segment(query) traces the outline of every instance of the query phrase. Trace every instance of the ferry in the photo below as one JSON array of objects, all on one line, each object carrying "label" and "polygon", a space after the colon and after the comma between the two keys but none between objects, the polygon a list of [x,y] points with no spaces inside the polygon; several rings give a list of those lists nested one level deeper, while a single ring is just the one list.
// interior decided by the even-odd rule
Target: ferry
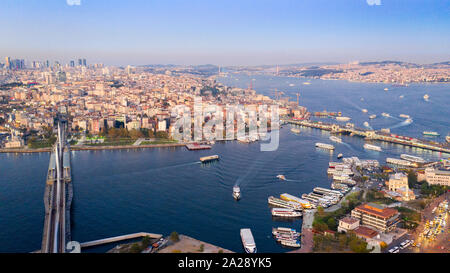
[{"label": "ferry", "polygon": [[345,122],[351,120],[351,118],[349,117],[336,117],[336,120],[339,121]]},{"label": "ferry", "polygon": [[245,248],[246,253],[256,253],[257,251],[256,245],[252,234],[251,229],[246,228],[240,230],[241,239],[243,244],[244,250]]},{"label": "ferry", "polygon": [[298,217],[302,216],[301,212],[286,208],[274,208],[271,210],[272,216],[279,217],[290,217],[288,218],[294,217]]},{"label": "ferry", "polygon": [[366,109],[362,109],[362,112],[367,113],[369,111]]},{"label": "ferry", "polygon": [[426,93],[423,98],[424,98],[425,101],[428,101],[429,97],[428,93],[427,95]]},{"label": "ferry", "polygon": [[370,119],[374,119],[378,116],[374,114],[372,115],[370,115],[369,117]]},{"label": "ferry", "polygon": [[405,160],[393,158],[386,158],[386,161],[387,163],[402,166],[413,167],[417,167],[417,163],[415,163]]},{"label": "ferry", "polygon": [[424,163],[426,162],[423,158],[419,157],[406,154],[401,154],[400,157],[401,158],[408,161],[419,163]]},{"label": "ferry", "polygon": [[364,144],[364,146],[363,146],[365,149],[378,151],[382,151],[382,148],[378,146],[369,144]]},{"label": "ferry", "polygon": [[219,156],[217,155],[213,155],[211,156],[201,157],[200,160],[203,164],[204,163],[209,162],[217,160],[219,160]]},{"label": "ferry", "polygon": [[301,205],[304,209],[308,209],[312,208],[312,204],[309,202],[305,200],[299,198],[295,196],[285,193],[280,195],[280,198],[286,201],[292,201],[297,203]]},{"label": "ferry", "polygon": [[411,117],[408,115],[404,114],[400,114],[399,117],[404,118],[410,119],[409,118]]},{"label": "ferry", "polygon": [[301,245],[299,241],[297,240],[280,240],[280,244],[281,244],[285,246],[298,248],[302,246]]},{"label": "ferry", "polygon": [[341,152],[339,155],[338,153],[337,159],[339,159],[343,158],[343,154]]},{"label": "ferry", "polygon": [[338,137],[334,136],[330,136],[330,138],[329,139],[334,142],[341,143],[342,143],[342,139]]},{"label": "ferry", "polygon": [[281,234],[286,234],[297,237],[301,235],[295,230],[296,229],[281,227],[277,227],[279,228],[272,228],[272,234],[275,236]]},{"label": "ferry", "polygon": [[424,130],[423,135],[430,136],[440,136],[440,134],[436,132],[432,131],[425,131]]},{"label": "ferry", "polygon": [[366,127],[370,127],[369,123],[367,121],[362,124]]},{"label": "ferry", "polygon": [[386,113],[382,113],[382,116],[386,117],[390,117],[390,114]]},{"label": "ferry", "polygon": [[286,177],[283,175],[277,175],[276,177],[280,180],[282,180],[286,181]]},{"label": "ferry", "polygon": [[330,149],[328,150],[333,150],[336,148],[333,145],[321,143],[316,143],[315,146],[319,148]]},{"label": "ferry", "polygon": [[279,207],[292,209],[298,211],[299,211],[303,210],[303,208],[299,203],[291,201],[286,201],[278,198],[272,197],[274,196],[269,196],[268,199],[268,204],[274,206]]},{"label": "ferry", "polygon": [[405,122],[409,124],[413,122],[414,121],[410,118],[406,119]]},{"label": "ferry", "polygon": [[303,82],[304,85],[310,85],[312,83],[308,82]]},{"label": "ferry", "polygon": [[292,128],[291,131],[292,132],[296,134],[300,134],[301,130],[300,132],[300,129],[296,128]]},{"label": "ferry", "polygon": [[234,186],[233,189],[233,195],[234,199],[239,200],[241,197],[240,187],[238,186]]},{"label": "ferry", "polygon": [[449,135],[447,136],[446,137],[446,141],[450,143],[450,135]]}]

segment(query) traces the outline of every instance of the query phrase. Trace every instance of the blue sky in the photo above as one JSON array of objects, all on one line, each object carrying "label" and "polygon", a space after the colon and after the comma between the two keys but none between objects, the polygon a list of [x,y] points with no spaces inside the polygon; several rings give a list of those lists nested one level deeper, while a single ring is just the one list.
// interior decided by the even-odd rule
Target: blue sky
[{"label": "blue sky", "polygon": [[450,60],[450,0],[381,0],[381,5],[369,5],[366,0],[152,0],[81,0],[81,5],[69,6],[65,0],[0,0],[0,56],[8,56],[30,60],[60,60],[64,62],[81,57],[87,58],[89,63],[100,62],[107,64],[131,65],[162,63],[239,65],[282,64],[312,62],[347,62],[359,60],[384,60],[388,59],[427,63]]}]

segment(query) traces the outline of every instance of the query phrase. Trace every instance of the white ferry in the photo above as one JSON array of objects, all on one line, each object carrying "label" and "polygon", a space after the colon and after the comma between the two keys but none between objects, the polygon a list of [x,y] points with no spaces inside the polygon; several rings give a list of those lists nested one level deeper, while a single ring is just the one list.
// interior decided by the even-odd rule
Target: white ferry
[{"label": "white ferry", "polygon": [[384,91],[388,91],[389,89],[388,88],[384,88]]},{"label": "white ferry", "polygon": [[333,145],[321,143],[316,143],[315,146],[319,148],[330,149],[328,150],[333,150],[336,148]]},{"label": "white ferry", "polygon": [[296,128],[292,128],[291,131],[292,133],[299,134],[301,133],[300,129]]},{"label": "white ferry", "polygon": [[430,136],[439,136],[441,135],[437,132],[431,131],[425,131],[424,130],[423,135]]},{"label": "white ferry", "polygon": [[364,113],[367,113],[369,111],[366,109],[362,109],[363,114]]},{"label": "white ferry", "polygon": [[271,210],[272,216],[281,217],[298,217],[302,216],[301,212],[286,208],[274,208]]},{"label": "white ferry", "polygon": [[211,156],[201,157],[200,160],[202,163],[212,162],[211,161],[219,160],[219,156],[217,155],[213,155]]},{"label": "white ferry", "polygon": [[408,161],[419,163],[424,163],[426,162],[423,158],[419,157],[406,154],[401,154],[400,157],[401,158]]},{"label": "white ferry", "polygon": [[341,152],[339,155],[338,153],[337,159],[339,159],[343,158],[343,154]]},{"label": "white ferry", "polygon": [[400,159],[392,158],[386,158],[386,161],[387,163],[401,166],[416,167],[417,167],[417,164],[409,161]]},{"label": "white ferry", "polygon": [[386,117],[390,117],[390,114],[386,113],[382,113],[382,116]]},{"label": "white ferry", "polygon": [[293,247],[297,248],[301,247],[301,245],[299,241],[297,240],[280,240],[280,244],[281,244],[288,247]]},{"label": "white ferry", "polygon": [[334,142],[341,143],[342,143],[342,139],[338,137],[334,136],[330,136],[330,138],[329,139]]},{"label": "white ferry", "polygon": [[238,186],[234,186],[233,189],[233,195],[234,199],[239,200],[241,197],[240,187]]},{"label": "white ferry", "polygon": [[243,244],[244,250],[245,248],[246,253],[256,253],[257,251],[256,245],[252,234],[251,230],[247,228],[240,230],[241,239]]},{"label": "white ferry", "polygon": [[369,117],[370,119],[374,119],[378,116],[374,114],[372,115],[370,115]]},{"label": "white ferry", "polygon": [[295,229],[282,227],[277,227],[279,228],[272,228],[272,234],[275,236],[281,234],[288,234],[292,236],[298,237],[299,235],[299,234]]},{"label": "white ferry", "polygon": [[399,117],[408,119],[411,117],[408,115],[404,114],[400,114]]},{"label": "white ferry", "polygon": [[364,144],[364,149],[379,151],[382,151],[382,148],[378,146],[369,144]]},{"label": "white ferry", "polygon": [[273,206],[285,208],[287,208],[299,211],[303,210],[303,207],[298,203],[291,201],[286,201],[278,198],[272,197],[274,196],[269,196],[268,199],[268,203]]},{"label": "white ferry", "polygon": [[351,118],[349,117],[336,117],[336,120],[339,121],[345,122],[351,120]]}]

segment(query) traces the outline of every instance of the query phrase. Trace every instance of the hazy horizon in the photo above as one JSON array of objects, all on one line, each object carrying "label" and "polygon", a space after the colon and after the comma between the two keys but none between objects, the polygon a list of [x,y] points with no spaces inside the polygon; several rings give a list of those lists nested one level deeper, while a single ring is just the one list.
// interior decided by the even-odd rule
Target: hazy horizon
[{"label": "hazy horizon", "polygon": [[50,60],[65,63],[85,57],[89,63],[102,63],[115,66],[161,64],[193,65],[208,64],[227,66],[283,65],[309,63],[341,63],[392,60],[422,64],[438,63],[450,60],[450,6],[448,1],[401,0],[383,1],[374,0],[332,1],[283,0],[279,1],[217,1],[195,0],[187,2],[182,0],[152,1],[79,0],[58,0],[40,1],[34,0],[6,0],[0,2],[0,23],[4,26],[0,31],[2,39],[0,50],[3,62],[5,57],[39,61]]}]

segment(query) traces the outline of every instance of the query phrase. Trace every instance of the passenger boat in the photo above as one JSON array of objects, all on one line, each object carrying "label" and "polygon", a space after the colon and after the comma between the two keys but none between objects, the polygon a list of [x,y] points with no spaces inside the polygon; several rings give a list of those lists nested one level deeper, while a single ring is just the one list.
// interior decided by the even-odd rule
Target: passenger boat
[{"label": "passenger boat", "polygon": [[300,132],[300,129],[296,128],[292,128],[291,131],[292,132],[296,134],[300,134],[301,130]]},{"label": "passenger boat", "polygon": [[233,195],[234,199],[239,200],[241,197],[240,187],[238,186],[234,186],[233,189]]},{"label": "passenger boat", "polygon": [[437,132],[431,131],[425,131],[424,130],[423,135],[430,136],[438,136],[441,135]]},{"label": "passenger boat", "polygon": [[375,119],[377,117],[374,113],[373,115],[370,115],[369,118],[371,119]]},{"label": "passenger boat", "polygon": [[282,227],[277,227],[279,228],[272,228],[272,234],[275,236],[281,234],[286,234],[290,235],[294,237],[299,237],[300,235],[295,229]]},{"label": "passenger boat", "polygon": [[382,151],[382,148],[378,146],[369,144],[364,144],[364,146],[363,146],[365,149],[378,151]]},{"label": "passenger boat", "polygon": [[402,159],[413,162],[420,163],[424,163],[426,162],[423,158],[419,157],[406,154],[401,154],[400,157]]},{"label": "passenger boat", "polygon": [[302,216],[301,212],[286,208],[274,208],[271,210],[272,216],[279,217],[286,217],[291,218],[298,217]]},{"label": "passenger boat", "polygon": [[298,197],[285,193],[280,195],[280,198],[286,201],[290,201],[295,202],[301,205],[304,209],[308,209],[312,208],[312,204],[308,201],[302,199]]},{"label": "passenger boat", "polygon": [[272,197],[274,196],[269,196],[268,199],[269,206],[270,205],[277,207],[287,208],[299,211],[303,210],[303,207],[298,203],[291,201],[286,201],[278,198]]},{"label": "passenger boat", "polygon": [[256,253],[257,251],[256,245],[252,234],[251,229],[246,228],[240,230],[240,233],[243,246],[246,253]]},{"label": "passenger boat", "polygon": [[382,116],[386,117],[390,117],[390,114],[386,113],[382,113]]},{"label": "passenger boat", "polygon": [[297,248],[301,247],[300,241],[298,240],[280,240],[280,244],[281,244],[288,247],[293,247]]},{"label": "passenger boat", "polygon": [[450,143],[450,135],[449,135],[447,136],[446,137],[446,141]]},{"label": "passenger boat", "polygon": [[404,114],[400,114],[399,117],[408,119],[411,117],[408,115]]},{"label": "passenger boat", "polygon": [[217,155],[213,155],[211,156],[201,157],[200,160],[202,163],[205,163],[217,160],[219,159],[219,156]]},{"label": "passenger boat", "polygon": [[423,98],[424,98],[425,101],[428,101],[429,99],[429,95],[427,94],[425,94]]},{"label": "passenger boat", "polygon": [[336,117],[336,120],[339,121],[345,122],[351,120],[351,118],[349,117]]},{"label": "passenger boat", "polygon": [[330,136],[329,139],[334,142],[341,143],[342,143],[342,139],[338,137],[334,136]]},{"label": "passenger boat", "polygon": [[339,155],[338,153],[337,159],[339,159],[343,158],[343,154],[341,152]]},{"label": "passenger boat", "polygon": [[362,109],[363,114],[364,113],[367,113],[369,111],[366,109]]},{"label": "passenger boat", "polygon": [[333,145],[321,143],[316,143],[315,146],[319,148],[330,149],[330,150],[334,150],[336,148]]}]

